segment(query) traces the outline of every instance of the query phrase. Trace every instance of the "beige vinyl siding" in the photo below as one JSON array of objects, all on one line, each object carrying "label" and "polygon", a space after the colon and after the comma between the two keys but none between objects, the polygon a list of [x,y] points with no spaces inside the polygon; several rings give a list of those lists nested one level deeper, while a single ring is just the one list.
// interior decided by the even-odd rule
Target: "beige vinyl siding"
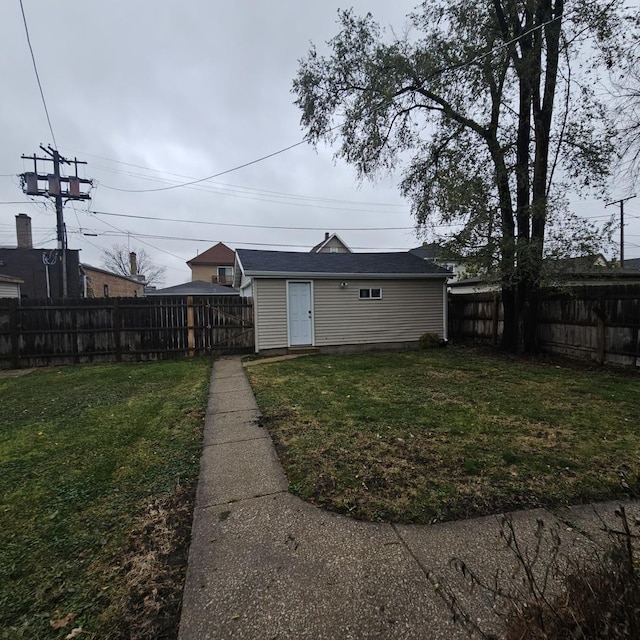
[{"label": "beige vinyl siding", "polygon": [[196,281],[199,280],[208,282],[212,282],[212,276],[217,273],[215,266],[203,265],[205,266],[197,265],[192,265],[190,266],[192,273],[192,281]]},{"label": "beige vinyl siding", "polygon": [[195,281],[199,280],[207,282],[218,282],[218,266],[223,267],[229,267],[233,268],[234,264],[221,264],[219,265],[190,265],[192,273],[192,281]]},{"label": "beige vinyl siding", "polygon": [[[319,347],[335,345],[414,341],[427,331],[443,336],[443,280],[349,280],[346,287],[340,288],[340,280],[314,280],[315,345]],[[382,288],[382,299],[359,299],[360,288]]]},{"label": "beige vinyl siding", "polygon": [[253,281],[254,307],[256,314],[256,320],[257,350],[288,347],[287,311],[286,284],[285,279],[265,279],[257,278]]}]

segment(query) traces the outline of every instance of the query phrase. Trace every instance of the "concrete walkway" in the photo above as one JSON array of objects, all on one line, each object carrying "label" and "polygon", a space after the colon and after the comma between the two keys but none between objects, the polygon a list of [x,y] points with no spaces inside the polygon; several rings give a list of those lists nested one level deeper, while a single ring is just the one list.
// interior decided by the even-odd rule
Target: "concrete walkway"
[{"label": "concrete walkway", "polygon": [[[258,409],[239,357],[217,359],[213,369],[179,638],[183,640],[223,640],[229,638],[264,640],[412,639],[429,640],[467,638],[465,631],[451,622],[451,615],[429,580],[429,576],[456,592],[465,606],[487,631],[497,628],[495,614],[477,589],[470,594],[449,559],[459,557],[489,579],[500,566],[509,574],[515,561],[501,538],[498,518],[492,517],[427,526],[409,526],[363,523],[318,509],[287,493],[287,482],[267,431],[258,425]],[[513,514],[521,545],[533,545],[536,519],[543,518],[547,526],[557,519],[564,535],[573,538],[576,530],[598,531],[601,526],[595,511],[613,525],[616,503],[567,509],[554,514],[541,510]]]}]

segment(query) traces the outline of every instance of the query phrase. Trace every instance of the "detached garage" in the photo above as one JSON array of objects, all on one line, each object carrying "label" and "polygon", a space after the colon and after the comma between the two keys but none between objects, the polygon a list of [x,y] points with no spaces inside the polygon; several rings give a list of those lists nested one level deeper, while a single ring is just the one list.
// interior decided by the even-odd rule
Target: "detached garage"
[{"label": "detached garage", "polygon": [[243,296],[251,296],[254,302],[255,352],[285,352],[291,349],[312,348],[335,350],[371,346],[380,348],[406,346],[414,343],[426,332],[435,333],[446,340],[447,310],[446,279],[452,275],[449,271],[407,252],[391,253],[304,253],[237,249],[236,254],[235,285]]}]

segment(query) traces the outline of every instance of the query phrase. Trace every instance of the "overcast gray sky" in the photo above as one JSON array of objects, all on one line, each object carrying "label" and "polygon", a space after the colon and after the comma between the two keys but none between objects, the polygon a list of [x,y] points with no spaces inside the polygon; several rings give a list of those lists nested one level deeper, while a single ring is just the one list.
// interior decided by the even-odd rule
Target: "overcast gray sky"
[{"label": "overcast gray sky", "polygon": [[[372,0],[326,1],[294,0],[211,2],[104,0],[23,0],[34,52],[60,153],[88,162],[84,175],[95,180],[91,210],[164,219],[146,220],[89,213],[85,202],[64,209],[70,248],[81,248],[81,260],[99,266],[102,248],[118,243],[146,249],[157,262],[167,266],[167,286],[191,279],[185,262],[218,241],[237,247],[302,250],[316,244],[326,231],[336,231],[355,250],[403,250],[419,245],[408,205],[397,193],[398,176],[358,187],[353,168],[334,162],[332,150],[302,145],[262,162],[191,187],[145,193],[120,192],[113,189],[153,189],[222,172],[299,142],[303,136],[290,88],[300,58],[308,52],[310,40],[320,46],[337,33],[337,9],[353,6],[358,15],[371,11],[378,22],[401,31],[407,14],[418,3],[413,0]],[[16,174],[32,169],[19,156],[36,152],[40,143],[53,144],[33,70],[18,0],[0,2],[0,37],[3,44],[0,71],[4,89],[0,109],[0,202],[24,201]],[[0,245],[15,245],[14,216],[22,211],[32,216],[36,245],[55,247],[55,214],[51,205],[35,204],[0,204]],[[628,202],[626,257],[640,256],[640,201]],[[612,212],[602,203],[587,201],[576,206],[592,218]]]}]

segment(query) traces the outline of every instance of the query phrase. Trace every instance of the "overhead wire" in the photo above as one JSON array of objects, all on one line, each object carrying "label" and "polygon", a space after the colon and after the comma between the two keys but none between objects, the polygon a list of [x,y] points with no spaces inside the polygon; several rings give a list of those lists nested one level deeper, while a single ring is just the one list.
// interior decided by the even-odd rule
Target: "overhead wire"
[{"label": "overhead wire", "polygon": [[[216,182],[209,186],[205,185],[210,191],[214,186],[225,188],[234,189],[238,189],[242,191],[254,192],[268,196],[275,196],[289,198],[299,200],[305,200],[325,202],[336,204],[350,204],[359,206],[392,207],[401,207],[406,208],[407,204],[397,203],[358,201],[343,199],[330,198],[270,190],[225,183]],[[78,152],[80,155],[99,158],[113,163],[140,168],[145,170],[180,178],[195,179],[193,176],[184,175],[155,168],[126,162],[106,157],[83,152]],[[111,172],[162,182],[161,178],[154,176],[124,171],[99,165],[91,165],[94,167]],[[167,178],[163,181],[168,182]]]},{"label": "overhead wire", "polygon": [[[224,187],[218,189],[213,185],[197,185],[184,187],[188,189],[202,191],[222,196],[228,196],[248,200],[278,204],[300,208],[310,208],[357,213],[370,214],[372,206],[381,207],[397,207],[408,208],[406,204],[398,204],[380,203],[376,204],[353,201],[342,201],[354,206],[350,207],[331,206],[327,204],[314,204],[315,199],[311,196],[281,195],[283,196],[272,195],[263,190],[254,189],[256,196]],[[171,180],[141,175],[138,178],[154,182],[167,183]],[[330,202],[329,199],[318,198],[317,202]],[[386,213],[379,210],[375,213]],[[339,204],[340,200],[334,201]],[[259,198],[258,195],[265,195]],[[361,207],[368,207],[367,210]],[[101,183],[101,186],[107,186]],[[393,214],[398,212],[389,212]]]},{"label": "overhead wire", "polygon": [[[116,232],[104,232],[100,234],[109,237],[123,237],[132,236],[141,241],[144,239],[157,239],[171,241],[180,241],[201,242],[209,244],[217,242],[223,242],[226,244],[237,246],[260,246],[269,247],[273,246],[280,247],[303,248],[308,249],[308,244],[303,245],[286,243],[271,243],[224,240],[217,240],[202,238],[184,237],[170,236],[154,234],[135,233],[115,228]],[[377,251],[384,250],[388,250],[407,251],[406,247],[351,247],[352,249]],[[178,256],[173,256],[176,257],[183,259]]]},{"label": "overhead wire", "polygon": [[121,192],[136,193],[157,192],[170,190],[185,187],[207,181],[236,171],[258,163],[270,158],[281,154],[305,143],[305,138],[303,140],[248,162],[244,163],[223,171],[198,179],[183,183],[165,187],[149,189],[126,189],[114,187],[108,185],[102,184],[102,186],[108,189]]},{"label": "overhead wire", "polygon": [[[90,210],[89,213],[108,216],[126,218],[180,223],[183,224],[193,224],[261,229],[323,231],[326,229],[326,225],[322,227],[308,227],[269,225],[261,225],[192,220],[132,214],[127,214],[94,210]],[[335,231],[388,231],[413,230],[415,227],[331,227]],[[439,226],[451,226],[449,225],[436,225]]]},{"label": "overhead wire", "polygon": [[[177,259],[184,261],[184,256],[177,256],[177,255],[146,242],[140,238],[140,234],[129,232],[131,231],[125,231],[119,228],[105,220],[100,220],[105,224],[106,224],[121,234],[128,237],[132,236],[148,246]],[[91,213],[88,210],[87,213]]]},{"label": "overhead wire", "polygon": [[57,148],[57,141],[53,129],[49,112],[45,98],[39,74],[33,49],[30,38],[28,26],[23,4],[23,0],[19,0],[25,31],[27,41],[30,52],[34,70],[42,101],[50,133],[55,147]]}]

